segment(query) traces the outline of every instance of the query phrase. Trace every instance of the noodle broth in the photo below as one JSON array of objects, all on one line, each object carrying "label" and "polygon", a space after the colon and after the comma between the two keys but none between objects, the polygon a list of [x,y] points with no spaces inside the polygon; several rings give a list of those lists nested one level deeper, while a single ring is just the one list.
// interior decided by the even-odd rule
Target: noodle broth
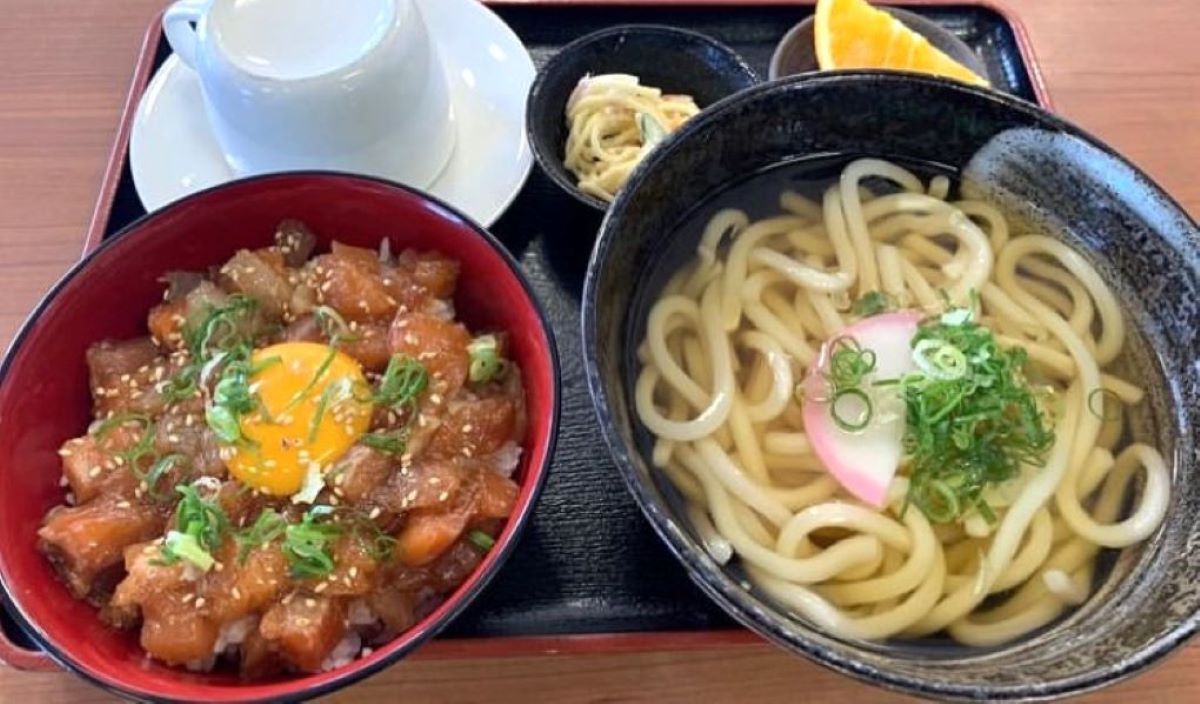
[{"label": "noodle broth", "polygon": [[[778,603],[788,612],[837,636],[855,640],[878,641],[901,642],[934,656],[952,652],[945,647],[960,642],[970,647],[989,648],[1034,635],[1062,623],[1080,610],[1098,602],[1095,596],[1121,590],[1128,576],[1149,558],[1141,548],[1145,535],[1135,540],[1126,534],[1119,542],[1127,542],[1128,547],[1095,549],[1095,556],[1086,560],[1066,560],[1073,569],[1058,570],[1045,567],[1045,561],[1071,552],[1066,546],[1075,537],[1054,510],[1037,510],[1039,529],[1050,531],[1045,555],[1023,580],[1011,572],[1014,557],[1034,559],[1035,528],[1031,523],[1023,529],[1005,564],[1008,585],[989,585],[990,594],[962,612],[958,618],[940,619],[905,617],[913,622],[904,627],[873,630],[859,626],[885,620],[916,596],[918,586],[899,591],[893,596],[876,599],[862,593],[862,583],[880,584],[899,573],[913,553],[885,548],[876,565],[869,559],[851,562],[819,579],[805,573],[796,580],[778,579],[778,573],[794,569],[806,550],[816,560],[831,553],[830,548],[864,536],[826,525],[813,531],[807,548],[803,537],[797,553],[786,556],[795,559],[779,561],[777,573],[764,575],[761,566],[774,560],[768,553],[759,557],[758,568],[746,569],[746,556],[722,534],[711,515],[706,483],[698,480],[696,465],[714,467],[713,462],[723,462],[721,453],[711,447],[695,451],[683,462],[678,446],[698,447],[711,438],[727,460],[724,477],[711,476],[708,481],[730,496],[728,487],[742,480],[769,486],[784,502],[789,511],[775,516],[774,526],[770,514],[773,504],[765,500],[757,504],[743,500],[728,511],[743,532],[742,541],[756,541],[765,549],[776,550],[769,543],[778,540],[780,524],[791,520],[811,506],[823,503],[857,503],[844,489],[821,477],[823,467],[806,459],[796,459],[789,468],[787,457],[806,457],[811,454],[797,436],[806,431],[797,410],[789,408],[766,422],[741,421],[743,435],[749,433],[757,439],[762,459],[749,461],[759,467],[757,472],[748,468],[738,441],[730,437],[740,433],[725,421],[718,430],[704,435],[702,440],[674,441],[649,429],[643,416],[634,427],[640,451],[656,468],[656,480],[677,507],[686,507],[687,523],[700,544],[718,561],[727,561],[728,568],[742,584],[768,600]],[[643,344],[629,349],[625,362],[629,398],[638,398],[641,373],[650,354],[647,349],[648,315],[665,291],[687,294],[702,311],[704,284],[696,273],[689,282],[682,281],[680,271],[697,261],[697,245],[719,243],[707,250],[716,261],[727,266],[731,251],[731,238],[703,234],[721,214],[732,207],[746,214],[739,231],[791,211],[807,224],[826,222],[821,205],[829,206],[825,193],[854,158],[841,154],[806,158],[761,171],[722,190],[695,207],[680,222],[672,234],[662,239],[661,250],[650,257],[643,285],[639,286],[631,309],[639,314],[629,316],[630,335],[626,338]],[[1170,458],[1172,446],[1168,433],[1156,429],[1171,426],[1165,418],[1155,419],[1167,408],[1161,368],[1144,336],[1129,321],[1148,319],[1137,310],[1130,312],[1113,308],[1109,315],[1125,323],[1124,343],[1116,358],[1102,365],[1106,380],[1114,378],[1136,381],[1147,398],[1134,405],[1123,404],[1125,421],[1118,430],[1101,414],[1098,433],[1116,455],[1135,442],[1146,443]],[[730,332],[730,339],[753,329],[778,341],[785,333],[774,334],[779,330],[800,332],[798,336],[811,350],[812,359],[800,359],[804,353],[795,340],[779,346],[791,365],[794,383],[800,383],[821,355],[821,345],[837,335],[818,335],[820,323],[840,319],[843,324],[850,324],[857,318],[849,312],[856,298],[861,300],[863,292],[852,286],[846,296],[831,295],[824,310],[813,304],[807,311],[794,295],[801,287],[782,285],[787,294],[758,297],[761,307],[770,312],[740,310],[736,333]],[[931,525],[940,542],[940,550],[954,555],[946,560],[947,576],[960,585],[966,580],[995,579],[995,575],[985,578],[984,557],[974,558],[966,555],[973,549],[982,556],[1005,514],[1005,507],[1000,507],[1001,518],[982,527],[976,516],[972,528],[966,530],[962,521]],[[1114,489],[1106,514],[1090,523],[1114,525],[1141,507],[1143,519],[1154,519],[1153,496],[1148,499],[1143,493],[1147,472],[1157,471],[1157,501],[1164,502],[1161,484],[1169,465],[1162,461],[1149,471],[1136,466],[1127,471],[1132,477],[1125,490]],[[743,406],[763,406],[768,384],[762,381],[767,365],[756,360],[770,357],[741,346],[730,354],[739,396],[745,395]],[[960,189],[957,171],[944,165],[902,160],[893,161],[919,180],[922,191],[952,202],[960,198],[963,192],[976,193],[969,183]],[[1068,241],[1074,251],[1084,255],[1086,248],[1043,214],[1018,212],[1017,208],[1006,208],[999,215],[1006,222],[1009,234],[1033,232],[1055,234],[1056,238]],[[805,242],[813,249],[811,268],[823,274],[836,273],[840,262],[837,251],[816,252],[837,249],[827,233],[815,231],[793,240],[790,234],[765,235],[764,241],[788,239],[794,242]],[[711,370],[705,366],[697,349],[702,347],[702,335],[685,342],[686,333],[672,342],[669,335],[663,337],[682,370],[702,387]],[[651,395],[663,418],[679,420],[698,417],[696,405],[678,397],[673,384],[658,381]],[[1002,627],[988,628],[988,611],[1010,601],[1023,590],[1035,595],[1040,588],[1028,586],[1035,580],[1042,581],[1042,598],[1016,596],[1016,602],[1025,597],[1042,608],[1015,608],[1016,618]],[[1041,279],[1032,285],[1040,296],[1070,314],[1077,313],[1072,304],[1058,300],[1072,295],[1071,285],[1044,280],[1021,267],[1027,277]],[[864,208],[873,198],[900,193],[904,188],[894,180],[868,175],[859,182],[869,193],[862,193]],[[915,309],[927,313],[940,313],[945,308],[914,292],[906,277],[901,288],[908,296],[893,307]],[[1054,355],[1044,351],[1029,372],[1034,383],[1047,376],[1046,365],[1062,365],[1062,354]],[[1064,387],[1044,408],[1050,423],[1062,420],[1063,409],[1068,391]],[[934,236],[927,241],[945,250],[943,269],[967,245],[946,246],[951,238]],[[924,270],[933,270],[938,252],[905,251],[900,247],[902,256],[913,262],[925,261]],[[1082,327],[1082,336],[1094,350],[1094,339],[1105,339],[1099,317]],[[766,257],[746,265],[747,277],[738,280],[739,286],[754,286],[753,275],[769,267]],[[934,611],[956,592],[943,580],[938,596],[930,598],[926,612]],[[993,291],[982,296],[983,328],[995,313],[997,294]],[[996,242],[995,228],[984,213],[970,212],[992,244]],[[1096,495],[1091,494],[1080,503],[1084,512],[1093,511]],[[912,506],[901,512],[891,511],[890,519],[899,526]],[[940,288],[952,288],[956,278],[948,274],[942,286],[931,286],[940,297]],[[1078,413],[1074,421],[1075,431],[1091,422]],[[813,501],[800,497],[807,489],[822,496]],[[1104,270],[1100,275],[1109,286],[1119,283]],[[957,304],[970,305],[966,296],[950,294]],[[1092,482],[1103,481],[1106,474],[1095,468]],[[1055,506],[1057,489],[1041,505]],[[945,626],[953,623],[958,632],[948,636]],[[1019,330],[1005,330],[1009,339],[1019,337]],[[1141,533],[1153,532],[1162,515]],[[786,203],[781,204],[781,193],[793,192]],[[764,587],[763,579],[775,579],[773,588]],[[994,284],[995,273],[988,273],[986,283]],[[971,538],[970,530],[984,533],[983,537]],[[1023,476],[1008,483],[1033,481]],[[893,541],[900,545],[904,539],[895,534]],[[979,545],[962,546],[969,540],[975,540]],[[772,284],[760,285],[760,289],[771,290]],[[825,285],[826,279],[816,279],[817,285]],[[893,271],[891,288],[897,287]],[[1078,468],[1075,473],[1081,476],[1086,472]],[[958,532],[958,539],[945,537]],[[1058,572],[1047,579],[1045,572]],[[672,315],[663,315],[660,319],[670,320]],[[1122,393],[1134,393],[1122,386]],[[760,475],[765,464],[768,474]],[[778,420],[790,414],[791,420]],[[792,304],[791,314],[785,304]],[[1040,262],[1043,256],[1032,256]]]}]

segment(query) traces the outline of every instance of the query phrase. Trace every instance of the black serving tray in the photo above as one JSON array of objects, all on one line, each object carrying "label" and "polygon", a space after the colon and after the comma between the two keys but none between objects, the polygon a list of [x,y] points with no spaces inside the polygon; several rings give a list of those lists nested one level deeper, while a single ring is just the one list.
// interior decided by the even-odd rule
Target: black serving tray
[{"label": "black serving tray", "polygon": [[[508,211],[491,229],[520,262],[553,323],[562,367],[562,414],[557,449],[540,502],[517,550],[480,599],[453,623],[438,643],[446,653],[502,655],[524,650],[515,643],[536,643],[534,650],[604,650],[612,647],[671,647],[740,642],[735,623],[697,589],[644,520],[613,466],[596,422],[586,386],[581,351],[579,308],[585,268],[602,216],[563,193],[537,169]],[[530,49],[535,64],[540,67],[559,47],[584,34],[616,24],[645,23],[674,25],[708,34],[735,48],[762,77],[777,40],[813,10],[811,5],[782,4],[776,0],[735,3],[659,4],[620,2],[491,4]],[[985,4],[903,4],[952,31],[980,55],[996,88],[1045,105],[1041,81],[1020,25],[1001,11]],[[171,52],[160,32],[151,28],[89,235],[90,247],[144,215],[126,160],[129,122],[146,81]],[[466,647],[471,639],[522,636],[509,647]],[[24,634],[10,633],[15,642],[34,648]],[[6,630],[13,628],[9,620],[0,619]]]}]

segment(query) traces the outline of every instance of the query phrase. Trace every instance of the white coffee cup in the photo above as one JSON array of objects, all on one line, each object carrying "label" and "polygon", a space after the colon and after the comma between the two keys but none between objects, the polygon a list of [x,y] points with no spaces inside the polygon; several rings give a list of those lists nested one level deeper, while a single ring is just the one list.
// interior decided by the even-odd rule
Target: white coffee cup
[{"label": "white coffee cup", "polygon": [[162,26],[178,58],[199,75],[209,122],[232,170],[239,175],[310,169],[326,169],[379,176],[422,188],[432,183],[450,158],[456,135],[447,79],[414,0],[178,0],[166,10]]}]

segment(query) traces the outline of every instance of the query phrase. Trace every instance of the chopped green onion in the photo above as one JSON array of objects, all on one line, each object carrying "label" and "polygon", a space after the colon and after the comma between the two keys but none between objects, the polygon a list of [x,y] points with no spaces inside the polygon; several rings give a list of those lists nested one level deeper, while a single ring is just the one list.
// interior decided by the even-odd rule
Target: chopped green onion
[{"label": "chopped green onion", "polygon": [[285,531],[282,549],[290,564],[290,570],[293,577],[300,578],[320,577],[331,573],[335,566],[331,551],[333,541],[341,534],[341,528],[336,524],[329,522],[321,522],[321,518],[332,513],[332,507],[317,505],[304,514],[301,523],[288,525]]},{"label": "chopped green onion", "polygon": [[208,406],[205,410],[205,418],[208,425],[222,442],[229,444],[237,444],[243,437],[238,419],[233,414],[226,406]]},{"label": "chopped green onion", "polygon": [[235,536],[239,546],[238,563],[244,563],[249,554],[255,549],[273,541],[283,535],[287,525],[286,519],[270,507],[260,513],[253,524],[248,528]]},{"label": "chopped green onion", "polygon": [[954,521],[973,508],[990,521],[996,516],[982,498],[985,487],[1016,478],[1022,465],[1042,466],[1054,439],[1053,426],[1042,409],[1043,394],[1032,387],[1023,374],[1028,354],[1021,348],[1001,348],[991,332],[978,324],[968,309],[955,309],[921,322],[912,343],[913,359],[920,371],[901,376],[892,387],[905,404],[905,430],[903,441],[910,485],[906,503],[915,504],[932,522]]},{"label": "chopped green onion", "polygon": [[961,326],[973,321],[973,313],[971,309],[967,308],[954,308],[942,314],[940,318],[941,324],[947,326]]},{"label": "chopped green onion", "polygon": [[931,521],[938,523],[949,522],[958,516],[961,508],[957,494],[946,482],[939,480],[931,480],[921,484],[912,486],[910,490],[917,489],[917,494],[913,497],[914,502]]},{"label": "chopped green onion", "polygon": [[304,387],[297,391],[285,406],[280,415],[284,414],[291,410],[307,396],[320,380],[327,372],[335,358],[338,352],[336,346],[330,345],[327,353],[312,376],[307,382]]},{"label": "chopped green onion", "polygon": [[499,375],[504,370],[504,361],[499,355],[499,346],[495,335],[483,335],[473,340],[467,347],[470,358],[469,378],[472,383],[485,383]]},{"label": "chopped green onion", "polygon": [[476,547],[485,552],[489,550],[495,545],[495,541],[493,537],[482,531],[478,530],[473,530],[468,534],[468,538]]},{"label": "chopped green onion", "polygon": [[867,375],[875,370],[877,362],[876,353],[872,350],[862,348],[855,338],[843,336],[835,339],[831,346],[832,351],[829,362],[829,377],[833,385],[835,393],[839,390],[859,386]]},{"label": "chopped green onion", "polygon": [[397,456],[403,454],[407,446],[408,434],[406,427],[395,431],[368,433],[360,438],[360,443],[366,446],[389,455]]},{"label": "chopped green onion", "polygon": [[872,290],[865,293],[854,302],[851,308],[853,314],[861,318],[871,317],[888,311],[896,307],[894,300],[884,291]]},{"label": "chopped green onion", "polygon": [[[178,453],[174,453],[159,457],[144,475],[140,477],[141,481],[145,483],[149,492],[156,497],[159,496],[156,487],[158,482],[172,467],[186,459],[184,455]],[[131,463],[131,469],[136,472],[138,471],[135,465]]]},{"label": "chopped green onion", "polygon": [[[869,396],[861,388],[846,388],[836,392],[830,404],[830,412],[836,425],[843,430],[851,432],[863,430],[868,426],[873,415],[873,407]],[[853,406],[846,408],[847,404],[854,404],[855,400],[860,407],[856,416],[849,415],[855,411]]]},{"label": "chopped green onion", "polygon": [[1103,388],[1096,388],[1089,393],[1087,399],[1088,410],[1095,416],[1106,422],[1121,420],[1120,397],[1111,390]]},{"label": "chopped green onion", "polygon": [[388,408],[398,409],[415,405],[417,400],[428,384],[428,374],[424,366],[414,359],[401,355],[393,355],[380,380],[379,385],[371,398],[373,402]]},{"label": "chopped green onion", "polygon": [[92,432],[92,436],[98,439],[102,439],[115,428],[130,423],[139,423],[144,429],[152,426],[153,422],[148,415],[141,413],[117,413],[107,418],[96,427]]},{"label": "chopped green onion", "polygon": [[181,485],[175,488],[182,498],[176,506],[175,523],[176,529],[170,532],[181,536],[172,539],[169,533],[161,552],[162,564],[173,564],[183,558],[206,572],[213,564],[211,553],[221,546],[225,532],[229,529],[229,521],[216,499],[201,497],[195,486]]},{"label": "chopped green onion", "polygon": [[358,541],[370,554],[376,562],[386,562],[392,558],[397,540],[382,530],[379,525],[365,515],[359,514],[354,524],[353,535]]},{"label": "chopped green onion", "polygon": [[351,342],[357,338],[351,334],[350,326],[338,311],[329,306],[321,305],[314,310],[314,316],[321,330],[330,341],[344,341]]},{"label": "chopped green onion", "polygon": [[189,562],[201,570],[206,572],[214,565],[215,561],[211,554],[199,545],[199,541],[192,535],[172,530],[166,536],[162,553],[164,564],[172,564],[182,559]]},{"label": "chopped green onion", "polygon": [[967,359],[962,350],[944,341],[929,339],[923,339],[915,343],[913,347],[912,358],[917,367],[926,375],[937,380],[954,380],[962,378],[967,373]]}]

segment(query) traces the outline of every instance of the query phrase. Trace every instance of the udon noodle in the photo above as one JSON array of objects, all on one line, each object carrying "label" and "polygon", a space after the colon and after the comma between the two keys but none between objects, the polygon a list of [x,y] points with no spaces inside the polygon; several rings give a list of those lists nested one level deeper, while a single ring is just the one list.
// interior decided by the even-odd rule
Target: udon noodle
[{"label": "udon noodle", "polygon": [[648,151],[663,138],[700,111],[690,95],[665,95],[659,88],[641,85],[637,77],[622,73],[584,77],[580,82],[567,103],[566,118],[569,131],[564,164],[577,178],[579,190],[607,201],[612,200]]},{"label": "udon noodle", "polygon": [[[724,209],[709,220],[693,260],[671,278],[649,315],[635,392],[636,414],[655,437],[652,460],[687,499],[687,514],[710,554],[721,563],[736,555],[755,585],[791,612],[838,636],[860,639],[924,636],[944,631],[961,643],[983,646],[1003,643],[1041,627],[1088,598],[1100,549],[1128,547],[1151,536],[1164,517],[1171,489],[1168,468],[1156,448],[1126,439],[1127,408],[1143,400],[1144,389],[1107,371],[1126,343],[1125,323],[1113,293],[1083,256],[1043,234],[1017,234],[996,207],[979,200],[948,201],[951,183],[944,175],[925,183],[902,167],[866,158],[847,165],[819,204],[791,191],[780,195],[781,214],[753,222],[742,210]],[[855,500],[824,467],[807,436],[796,388],[831,341],[852,321],[851,301],[880,291],[899,308],[940,315],[949,306],[967,307],[1002,347],[1022,346],[1028,354],[1026,374],[1049,389],[1046,416],[1053,423],[1054,439],[1040,465],[1023,464],[1019,476],[985,490],[991,521],[976,511],[940,524],[905,502],[909,479],[903,461],[881,509]],[[885,195],[874,195],[863,182],[895,184]]]}]

